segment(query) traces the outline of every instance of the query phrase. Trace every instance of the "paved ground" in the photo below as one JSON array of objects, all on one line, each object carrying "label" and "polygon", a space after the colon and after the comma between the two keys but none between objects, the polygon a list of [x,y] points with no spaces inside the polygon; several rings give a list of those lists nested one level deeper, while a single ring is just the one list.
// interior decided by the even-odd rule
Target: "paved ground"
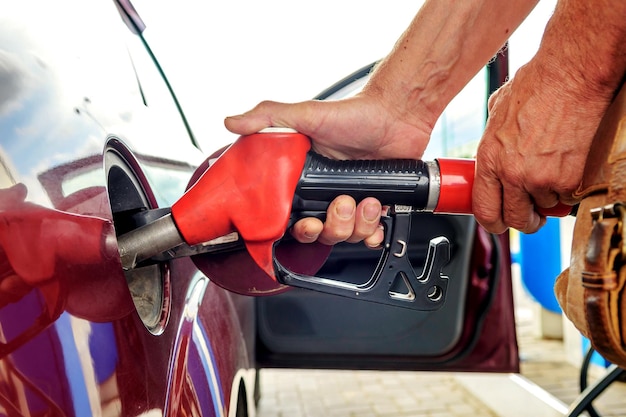
[{"label": "paved ground", "polygon": [[497,416],[471,395],[457,382],[452,374],[439,373],[348,371],[317,371],[273,370],[261,372],[261,385],[264,389],[259,411],[259,417],[395,417],[422,416],[429,417],[462,416],[493,417]]},{"label": "paved ground", "polygon": [[[557,340],[538,340],[529,332],[518,326],[518,335],[522,361],[521,366],[521,374],[566,404],[570,404],[579,396],[579,368],[568,363],[564,359],[562,342]],[[602,417],[619,416],[626,416],[626,383],[620,382],[615,382],[594,402],[594,406]],[[599,368],[589,378],[591,383],[598,375]]]},{"label": "paved ground", "polygon": [[[521,362],[521,376],[502,376],[498,379],[481,380],[479,376],[446,373],[338,371],[262,370],[261,375],[262,398],[259,406],[258,417],[446,417],[473,416],[477,417],[548,416],[562,416],[567,414],[567,405],[571,404],[579,394],[578,383],[579,369],[565,361],[562,341],[537,339],[533,334],[532,316],[529,312],[528,304],[523,301],[518,303],[517,323]],[[626,416],[626,383],[615,382],[593,405],[602,417]],[[535,398],[541,398],[540,405],[553,400],[555,405],[537,411],[532,408]],[[476,391],[492,393],[486,401],[484,396],[476,395]],[[518,390],[520,380],[526,388]],[[501,403],[495,405],[490,401],[494,398]]]}]

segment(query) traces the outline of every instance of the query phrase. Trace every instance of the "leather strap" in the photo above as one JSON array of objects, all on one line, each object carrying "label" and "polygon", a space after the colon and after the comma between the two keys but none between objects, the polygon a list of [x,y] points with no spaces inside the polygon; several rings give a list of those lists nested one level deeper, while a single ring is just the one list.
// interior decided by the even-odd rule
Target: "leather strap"
[{"label": "leather strap", "polygon": [[620,112],[611,125],[614,129],[611,135],[604,140],[612,139],[611,151],[608,155],[609,172],[607,200],[611,205],[593,210],[591,214],[594,220],[586,250],[582,275],[582,284],[584,288],[585,312],[588,328],[588,336],[595,349],[611,362],[619,364],[626,364],[626,314],[623,290],[626,274],[626,268],[623,264],[626,260],[625,239],[626,233],[626,210],[622,205],[626,200],[626,132],[623,128],[626,121],[626,114],[620,105]]},{"label": "leather strap", "polygon": [[585,314],[588,326],[588,336],[595,349],[602,353],[605,358],[614,363],[626,363],[626,352],[624,348],[624,334],[621,315],[623,304],[620,295],[624,287],[624,280],[625,274],[621,266],[621,261],[615,264],[621,255],[621,219],[615,218],[603,218],[595,222],[591,234],[585,258],[585,268],[582,273],[582,283],[584,288]]}]

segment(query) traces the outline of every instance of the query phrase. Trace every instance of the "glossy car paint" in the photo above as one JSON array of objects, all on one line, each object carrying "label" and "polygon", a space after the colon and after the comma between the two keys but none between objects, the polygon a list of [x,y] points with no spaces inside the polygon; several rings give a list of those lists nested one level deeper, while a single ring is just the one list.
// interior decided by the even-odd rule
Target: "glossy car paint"
[{"label": "glossy car paint", "polygon": [[[240,388],[252,413],[252,384],[254,376],[249,355],[253,329],[251,300],[228,293],[212,283],[186,258],[148,269],[143,277],[127,278],[120,266],[115,237],[127,211],[170,206],[183,192],[201,154],[193,147],[187,131],[165,85],[140,39],[125,26],[113,1],[86,2],[66,0],[55,2],[5,2],[0,20],[0,299],[0,415],[115,416],[201,415],[206,416],[234,415]],[[136,306],[148,309],[142,322]],[[133,207],[125,193],[142,203]]]}]

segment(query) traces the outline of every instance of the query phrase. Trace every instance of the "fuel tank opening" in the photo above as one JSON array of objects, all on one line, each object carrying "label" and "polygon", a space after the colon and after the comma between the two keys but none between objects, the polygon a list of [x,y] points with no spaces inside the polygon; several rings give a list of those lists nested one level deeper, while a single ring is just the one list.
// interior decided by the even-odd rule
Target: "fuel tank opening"
[{"label": "fuel tank opening", "polygon": [[[105,168],[107,175],[107,186],[113,217],[115,232],[118,237],[142,225],[137,219],[142,217],[137,214],[156,208],[157,203],[141,170],[136,160],[128,149],[120,142],[116,140],[110,140],[105,153]],[[135,268],[124,272],[132,298],[138,314],[146,328],[152,333],[157,335],[163,332],[169,318],[170,306],[170,276],[168,267],[166,263],[159,263]]]}]

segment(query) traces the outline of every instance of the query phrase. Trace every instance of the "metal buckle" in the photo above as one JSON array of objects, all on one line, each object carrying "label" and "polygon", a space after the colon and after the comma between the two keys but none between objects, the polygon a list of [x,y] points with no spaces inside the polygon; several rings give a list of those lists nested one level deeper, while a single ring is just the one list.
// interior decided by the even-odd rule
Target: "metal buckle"
[{"label": "metal buckle", "polygon": [[620,250],[621,259],[626,259],[626,228],[623,227],[626,214],[626,208],[623,203],[619,202],[618,203],[610,204],[604,206],[591,209],[590,212],[592,218],[593,224],[601,221],[605,219],[617,219],[617,223],[615,227],[611,244],[612,247],[621,249]]}]

